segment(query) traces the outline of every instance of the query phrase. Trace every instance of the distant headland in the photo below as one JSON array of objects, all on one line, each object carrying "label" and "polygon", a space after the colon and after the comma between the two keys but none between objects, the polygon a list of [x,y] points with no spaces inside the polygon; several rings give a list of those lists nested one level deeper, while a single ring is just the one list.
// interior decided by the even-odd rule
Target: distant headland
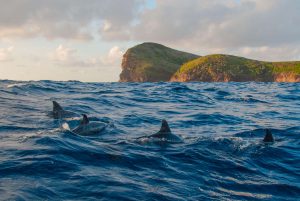
[{"label": "distant headland", "polygon": [[280,62],[268,62],[253,60],[241,57],[221,54],[202,56],[176,50],[169,48],[160,44],[152,43],[143,43],[127,50],[123,57],[122,64],[122,71],[120,75],[120,82],[158,82],[162,81],[185,82],[197,81],[208,82],[245,82],[249,81],[266,82],[300,82],[300,61]]}]

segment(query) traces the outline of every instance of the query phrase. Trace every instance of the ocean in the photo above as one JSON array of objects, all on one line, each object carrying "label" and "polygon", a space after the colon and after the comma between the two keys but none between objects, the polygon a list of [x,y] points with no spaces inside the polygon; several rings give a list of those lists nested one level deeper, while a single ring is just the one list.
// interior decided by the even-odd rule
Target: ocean
[{"label": "ocean", "polygon": [[[27,82],[4,80],[0,82],[0,200],[173,200],[300,200],[300,83],[162,83],[84,83],[76,81],[61,82],[49,81],[33,81]],[[105,130],[90,136],[75,135],[63,127],[66,123],[72,129],[79,124],[81,118],[70,120],[57,120],[49,116],[54,99],[65,109],[80,114],[87,114],[90,120],[107,124]],[[141,141],[139,137],[151,135],[159,130],[162,118],[167,120],[173,133],[184,140],[180,144],[167,141]],[[267,144],[262,142],[266,129],[270,129],[274,136],[276,142]]]}]

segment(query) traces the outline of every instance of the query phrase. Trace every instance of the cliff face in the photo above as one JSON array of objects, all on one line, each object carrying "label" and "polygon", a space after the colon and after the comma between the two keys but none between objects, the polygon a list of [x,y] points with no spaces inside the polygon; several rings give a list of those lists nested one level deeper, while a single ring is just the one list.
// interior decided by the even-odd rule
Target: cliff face
[{"label": "cliff face", "polygon": [[274,76],[274,81],[277,82],[300,82],[300,74],[292,73],[280,73],[275,75]]},{"label": "cliff face", "polygon": [[300,82],[300,62],[266,62],[248,59],[246,58],[228,55],[210,55],[202,57],[192,54],[175,50],[159,44],[151,43],[143,43],[127,50],[123,57],[122,66],[122,72],[120,75],[120,82],[156,82],[163,81],[186,82],[191,81],[214,82],[228,82],[232,81],[239,82],[253,81],[266,82]]},{"label": "cliff face", "polygon": [[199,56],[188,53],[183,52],[172,49],[159,44],[151,43],[143,43],[127,50],[123,57],[122,64],[122,71],[120,75],[120,82],[148,82],[169,81],[171,77],[180,67],[184,63],[191,60],[199,57]]},{"label": "cliff face", "polygon": [[227,82],[231,81],[240,82],[250,81],[269,82],[300,82],[300,62],[265,62],[247,59],[245,58],[228,55],[210,55],[203,57],[199,58],[186,63],[180,67],[180,69],[172,76],[171,81],[185,82],[190,81],[218,82]]}]

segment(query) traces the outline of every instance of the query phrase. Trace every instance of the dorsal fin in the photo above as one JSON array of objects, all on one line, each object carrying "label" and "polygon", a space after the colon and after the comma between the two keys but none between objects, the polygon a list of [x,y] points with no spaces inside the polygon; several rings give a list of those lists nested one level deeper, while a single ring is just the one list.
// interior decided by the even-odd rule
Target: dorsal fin
[{"label": "dorsal fin", "polygon": [[83,118],[80,124],[81,125],[87,125],[89,122],[89,120],[87,116],[88,115],[82,114],[83,116]]},{"label": "dorsal fin", "polygon": [[166,133],[171,132],[171,131],[167,122],[164,118],[162,121],[162,124],[159,132],[162,133]]},{"label": "dorsal fin", "polygon": [[266,129],[266,133],[264,138],[263,141],[266,142],[274,142],[274,139],[270,129]]},{"label": "dorsal fin", "polygon": [[53,103],[53,109],[54,113],[56,111],[62,111],[63,109],[56,101],[52,101]]}]

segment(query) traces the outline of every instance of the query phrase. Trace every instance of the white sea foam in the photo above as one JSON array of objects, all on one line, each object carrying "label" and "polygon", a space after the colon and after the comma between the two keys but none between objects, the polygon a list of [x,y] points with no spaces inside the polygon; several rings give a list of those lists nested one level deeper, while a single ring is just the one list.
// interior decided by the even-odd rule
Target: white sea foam
[{"label": "white sea foam", "polygon": [[10,88],[24,86],[28,84],[26,83],[14,83],[16,84],[11,84],[7,85],[7,88]]}]

